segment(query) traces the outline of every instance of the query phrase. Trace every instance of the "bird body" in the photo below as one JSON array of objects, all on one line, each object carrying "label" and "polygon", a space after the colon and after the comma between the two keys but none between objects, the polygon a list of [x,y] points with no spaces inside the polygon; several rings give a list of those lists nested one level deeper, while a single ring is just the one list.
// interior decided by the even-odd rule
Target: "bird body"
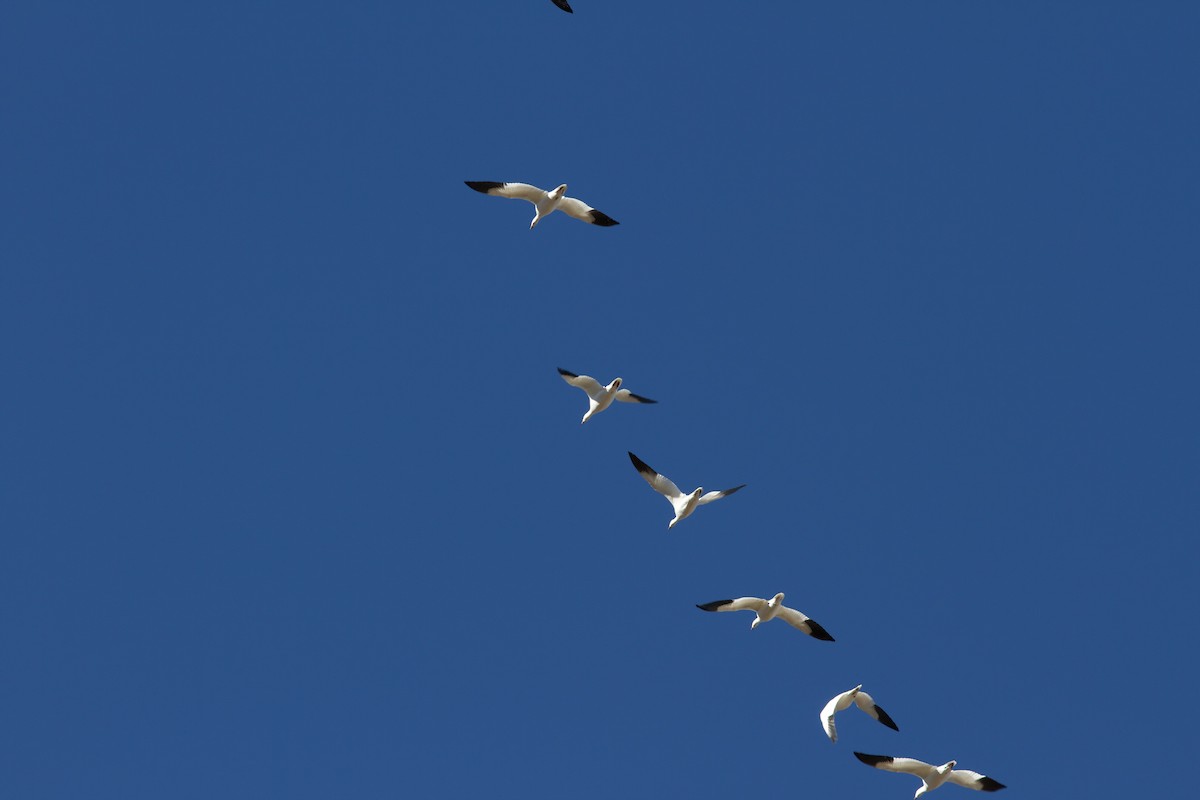
[{"label": "bird body", "polygon": [[675,511],[675,515],[668,525],[669,529],[674,527],[677,523],[691,515],[697,507],[732,494],[743,488],[746,483],[730,489],[705,493],[702,486],[689,493],[683,493],[674,482],[652,468],[631,452],[627,453],[641,476],[657,491],[671,503]]},{"label": "bird body", "polygon": [[826,704],[821,713],[822,724],[831,741],[837,742],[837,732],[834,718],[837,712],[845,710],[853,704],[873,718],[890,728],[899,731],[898,727],[888,714],[876,704],[870,695],[862,691],[862,683],[855,687],[834,697]]},{"label": "bird body", "polygon": [[792,626],[815,638],[826,641],[834,641],[833,637],[818,623],[801,612],[783,605],[784,593],[780,592],[769,600],[755,597],[744,597],[735,599],[719,600],[696,606],[702,610],[713,612],[748,610],[754,611],[757,618],[750,624],[753,630],[763,623],[779,617]]},{"label": "bird body", "polygon": [[882,770],[911,774],[922,779],[922,785],[915,793],[914,800],[948,782],[979,791],[997,791],[1007,787],[989,777],[973,771],[955,769],[956,761],[952,760],[938,766],[910,758],[866,754],[855,751],[854,755],[864,763]]},{"label": "bird body", "polygon": [[559,373],[567,383],[584,391],[589,396],[589,408],[581,420],[581,424],[585,423],[593,416],[607,409],[614,401],[653,404],[657,401],[635,394],[626,389],[621,388],[623,379],[619,377],[606,385],[602,385],[592,377],[585,375],[578,375],[558,367]]},{"label": "bird body", "polygon": [[479,192],[493,196],[525,200],[535,205],[535,215],[530,224],[531,231],[541,219],[559,210],[572,217],[588,223],[604,227],[618,225],[617,221],[577,199],[566,196],[567,184],[561,184],[549,192],[528,184],[482,181],[465,181],[466,185]]}]

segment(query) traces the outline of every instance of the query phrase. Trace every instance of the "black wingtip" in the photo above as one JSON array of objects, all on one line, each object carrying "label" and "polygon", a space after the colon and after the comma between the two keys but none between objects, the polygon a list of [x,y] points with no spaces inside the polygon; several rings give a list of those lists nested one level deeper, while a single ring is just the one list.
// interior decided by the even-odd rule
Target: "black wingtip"
[{"label": "black wingtip", "polygon": [[733,599],[726,599],[724,600],[718,600],[703,604],[697,604],[696,607],[702,610],[712,612],[718,611],[721,606],[731,603]]},{"label": "black wingtip", "polygon": [[991,778],[984,776],[979,781],[979,790],[984,791],[991,792],[1006,788],[1006,786]]},{"label": "black wingtip", "polygon": [[465,184],[476,191],[487,194],[492,189],[503,187],[505,184],[501,182],[475,181],[464,181]]},{"label": "black wingtip", "polygon": [[900,730],[892,718],[879,706],[875,704],[875,710],[878,715],[878,720],[886,726],[896,731]]},{"label": "black wingtip", "polygon": [[594,209],[590,212],[592,219],[592,224],[605,227],[614,226],[619,224],[619,222],[600,211]]},{"label": "black wingtip", "polygon": [[722,492],[723,495],[728,496],[738,491],[746,486],[748,484],[744,484],[737,486],[730,489],[724,490]]},{"label": "black wingtip", "polygon": [[640,459],[630,451],[627,452],[634,466],[639,472],[654,475],[652,474],[657,474],[656,471]]},{"label": "black wingtip", "polygon": [[807,624],[812,630],[812,637],[824,641],[835,641],[833,637],[818,623],[814,619],[808,619]]},{"label": "black wingtip", "polygon": [[854,751],[854,755],[862,762],[871,766],[877,766],[882,763],[887,763],[893,761],[893,757],[887,756],[867,754]]},{"label": "black wingtip", "polygon": [[568,0],[552,0],[553,3],[558,7],[568,13],[573,13],[573,9],[569,6]]},{"label": "black wingtip", "polygon": [[559,367],[557,370],[559,374],[565,377],[575,378],[579,376],[572,372],[566,370]]}]

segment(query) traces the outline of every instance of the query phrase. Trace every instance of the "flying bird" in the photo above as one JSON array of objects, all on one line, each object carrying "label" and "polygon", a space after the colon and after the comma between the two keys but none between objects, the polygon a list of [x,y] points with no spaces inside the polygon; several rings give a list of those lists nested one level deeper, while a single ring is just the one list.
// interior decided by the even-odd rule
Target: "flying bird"
[{"label": "flying bird", "polygon": [[734,599],[719,600],[697,605],[702,611],[717,612],[750,610],[755,612],[756,618],[751,624],[752,629],[757,628],[760,624],[779,617],[792,626],[815,638],[826,641],[834,641],[833,637],[818,623],[801,612],[783,605],[784,593],[780,592],[769,600],[753,597],[745,597]]},{"label": "flying bird", "polygon": [[898,731],[898,727],[888,714],[874,702],[870,695],[861,691],[861,684],[834,697],[826,704],[821,713],[821,720],[825,731],[832,741],[837,742],[837,732],[834,718],[836,713],[848,708],[853,704],[873,718],[892,729]]},{"label": "flying bird", "polygon": [[954,769],[956,761],[952,760],[938,767],[915,759],[909,758],[865,754],[855,751],[854,755],[865,764],[884,770],[911,774],[920,778],[924,783],[915,793],[914,800],[927,792],[932,791],[948,781],[970,789],[991,792],[1006,788],[1004,785],[989,777],[973,771]]},{"label": "flying bird", "polygon": [[558,367],[559,373],[567,383],[584,391],[589,396],[589,409],[583,417],[580,424],[585,423],[593,416],[607,409],[615,401],[648,404],[653,404],[658,402],[633,393],[626,389],[620,388],[624,379],[617,377],[606,386],[602,385],[592,377],[585,375],[579,375]]},{"label": "flying bird", "polygon": [[562,211],[570,216],[588,223],[605,227],[619,224],[616,220],[577,199],[564,196],[568,185],[562,184],[549,192],[528,184],[479,181],[465,181],[466,185],[479,192],[493,196],[525,200],[535,205],[535,216],[530,224],[531,231],[540,220],[557,210]]},{"label": "flying bird", "polygon": [[555,5],[568,13],[573,13],[573,9],[569,6],[568,0],[551,0]]},{"label": "flying bird", "polygon": [[675,516],[667,527],[672,528],[680,521],[690,516],[699,505],[706,504],[732,494],[743,488],[746,484],[725,490],[704,493],[703,487],[696,488],[693,492],[685,494],[669,479],[656,471],[631,452],[627,453],[641,476],[659,493],[663,495],[672,505],[675,511]]}]

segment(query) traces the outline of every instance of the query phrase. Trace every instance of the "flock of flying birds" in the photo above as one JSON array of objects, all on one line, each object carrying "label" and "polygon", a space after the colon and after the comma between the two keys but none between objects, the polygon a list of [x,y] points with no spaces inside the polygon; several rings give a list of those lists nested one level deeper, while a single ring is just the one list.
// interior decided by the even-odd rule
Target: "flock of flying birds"
[{"label": "flock of flying birds", "polygon": [[[561,184],[549,192],[529,184],[483,181],[465,181],[467,186],[484,194],[529,202],[536,207],[530,230],[556,210],[587,223],[608,228],[620,223],[578,199],[566,196],[567,184]],[[935,765],[911,758],[868,754],[855,751],[854,755],[865,764],[887,771],[911,774],[921,779],[922,785],[914,794],[915,799],[947,782],[975,790],[993,792],[1007,787],[990,777],[970,770],[956,769],[956,761]],[[752,611],[756,614],[751,629],[778,617],[816,640],[835,641],[819,623],[797,610],[783,605],[784,593],[780,592],[768,599],[753,597],[719,600],[697,605],[699,609],[711,612]],[[648,465],[632,452],[627,452],[634,467],[652,488],[671,503],[675,517],[667,524],[670,529],[691,515],[698,507],[733,494],[746,485],[705,493],[702,486],[686,494],[671,480]],[[622,388],[623,380],[620,376],[604,386],[594,378],[558,368],[559,374],[567,383],[584,391],[588,395],[589,406],[581,421],[585,423],[617,402],[652,404],[658,402]],[[899,732],[897,724],[862,688],[861,684],[830,698],[820,713],[821,724],[831,741],[837,742],[836,714],[854,705],[885,726]],[[563,11],[574,13],[567,0],[551,0]]]},{"label": "flock of flying birds", "polygon": [[[868,754],[855,751],[855,756],[862,762],[883,770],[912,774],[923,780],[915,798],[948,782],[979,791],[996,791],[1006,787],[992,778],[974,771],[956,769],[956,761],[935,765],[911,758]],[[699,609],[710,612],[753,611],[755,615],[751,629],[778,617],[813,638],[825,641],[835,640],[819,623],[798,610],[783,605],[785,594],[781,592],[768,599],[752,597],[719,600],[697,605]],[[631,451],[629,456],[635,468],[651,487],[670,502],[675,515],[668,525],[670,529],[690,515],[700,506],[728,496],[743,488],[744,484],[729,489],[706,492],[701,486],[686,494],[671,480],[648,465]],[[559,375],[569,384],[587,393],[589,405],[581,424],[610,407],[614,401],[649,404],[658,402],[622,388],[623,380],[620,376],[604,386],[594,378],[558,368]],[[896,723],[859,685],[830,698],[820,713],[821,724],[831,741],[837,742],[836,714],[854,705],[885,726],[900,731]]]}]

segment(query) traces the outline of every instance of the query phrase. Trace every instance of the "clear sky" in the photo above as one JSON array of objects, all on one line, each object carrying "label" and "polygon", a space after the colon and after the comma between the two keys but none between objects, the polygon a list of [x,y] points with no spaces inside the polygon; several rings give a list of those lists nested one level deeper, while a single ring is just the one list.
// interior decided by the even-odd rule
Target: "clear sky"
[{"label": "clear sky", "polygon": [[[1007,797],[1166,798],[1194,791],[1200,495],[1198,206],[1200,11],[1194,2],[682,2],[575,0],[572,16],[547,1],[98,3],[9,1],[0,22],[0,794],[13,800],[100,798],[910,798],[919,782],[862,766],[852,751],[949,761],[1007,783]],[[558,185],[621,222],[603,229],[555,213],[530,233],[531,205],[472,193],[464,179]],[[704,614],[695,603],[780,592],[837,638],[821,643],[777,621],[750,631],[751,614]],[[633,471],[627,449],[689,489],[749,486],[668,530],[671,509]],[[658,405],[615,407],[580,426],[586,400],[554,368],[625,382]],[[817,721],[826,699],[860,682],[900,725],[898,734],[850,710],[833,745]]]}]

